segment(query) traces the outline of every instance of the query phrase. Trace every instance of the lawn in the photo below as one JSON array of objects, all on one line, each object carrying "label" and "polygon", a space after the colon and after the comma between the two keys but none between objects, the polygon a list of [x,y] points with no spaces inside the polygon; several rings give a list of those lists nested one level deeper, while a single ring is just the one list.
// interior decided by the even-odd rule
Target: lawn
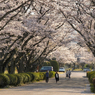
[{"label": "lawn", "polygon": [[75,69],[72,71],[84,71],[81,69]]}]

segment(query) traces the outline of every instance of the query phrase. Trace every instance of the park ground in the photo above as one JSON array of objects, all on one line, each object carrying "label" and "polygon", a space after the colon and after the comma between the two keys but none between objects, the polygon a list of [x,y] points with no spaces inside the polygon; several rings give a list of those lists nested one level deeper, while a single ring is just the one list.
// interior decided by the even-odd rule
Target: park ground
[{"label": "park ground", "polygon": [[71,77],[70,79],[65,77],[65,73],[59,73],[60,79],[57,84],[54,78],[50,78],[48,83],[44,82],[46,81],[41,81],[29,84],[22,86],[8,88],[0,89],[0,95],[95,95],[95,94],[90,92],[90,85],[88,81],[88,78],[86,77],[86,73],[81,71],[74,71],[73,73],[72,71]]}]

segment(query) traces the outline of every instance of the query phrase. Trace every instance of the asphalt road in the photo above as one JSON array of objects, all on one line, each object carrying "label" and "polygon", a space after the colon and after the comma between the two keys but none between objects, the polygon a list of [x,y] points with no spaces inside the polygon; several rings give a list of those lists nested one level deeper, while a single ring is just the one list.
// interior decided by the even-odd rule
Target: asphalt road
[{"label": "asphalt road", "polygon": [[0,95],[94,95],[94,94],[90,92],[90,88],[88,80],[86,77],[86,73],[84,72],[72,72],[71,77],[70,79],[65,77],[65,74],[63,73],[59,75],[60,79],[58,83],[57,84],[54,78],[49,79],[49,83],[45,83],[45,81],[42,81],[34,83],[29,84],[22,86],[14,87],[12,88],[0,89]]}]

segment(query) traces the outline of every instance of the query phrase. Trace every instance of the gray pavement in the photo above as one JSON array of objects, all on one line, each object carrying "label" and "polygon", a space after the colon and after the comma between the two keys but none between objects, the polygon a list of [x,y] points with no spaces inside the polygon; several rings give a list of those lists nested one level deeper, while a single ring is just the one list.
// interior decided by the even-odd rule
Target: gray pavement
[{"label": "gray pavement", "polygon": [[0,89],[0,95],[94,95],[94,94],[90,92],[90,88],[88,80],[85,76],[87,74],[84,72],[72,72],[70,80],[69,78],[65,78],[65,74],[61,73],[63,74],[60,74],[60,79],[58,83],[56,83],[54,78],[49,79],[49,83],[45,83],[45,81],[42,81],[34,83],[29,84],[22,86],[14,87],[12,88]]}]

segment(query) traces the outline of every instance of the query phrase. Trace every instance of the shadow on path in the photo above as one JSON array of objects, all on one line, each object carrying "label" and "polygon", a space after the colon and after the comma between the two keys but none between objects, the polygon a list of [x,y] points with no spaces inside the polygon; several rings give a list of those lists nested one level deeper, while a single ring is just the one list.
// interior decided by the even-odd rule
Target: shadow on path
[{"label": "shadow on path", "polygon": [[33,89],[31,90],[36,89],[37,91],[37,89],[41,90],[39,89],[43,89],[43,90],[48,88],[51,89],[49,88],[61,89],[59,88],[68,89],[72,89],[73,88],[77,90],[80,89],[82,89],[86,86],[84,85],[89,83],[87,78],[84,76],[82,77],[84,78],[73,78],[73,77],[69,79],[70,78],[66,78],[61,76],[57,84],[54,78],[49,79],[49,83],[45,83],[45,81],[43,81],[36,83],[29,84],[25,86],[16,87],[14,88],[9,88],[12,89],[16,89],[20,88],[21,91],[21,89],[24,90],[29,90]]},{"label": "shadow on path", "polygon": [[[77,76],[76,74],[78,73],[71,72],[73,73],[70,79],[69,78],[65,78],[65,74],[60,74],[60,79],[57,84],[54,78],[49,79],[49,83],[45,83],[45,81],[42,81],[30,84],[23,86],[15,87],[7,89],[6,89],[7,91],[8,89],[9,93],[13,93],[14,90],[14,93],[18,93],[19,92],[23,93],[23,91],[26,93],[30,92],[34,92],[37,93],[32,95],[38,95],[39,91],[41,93],[43,94],[39,94],[40,95],[47,95],[49,94],[50,95],[57,95],[56,93],[62,93],[58,95],[65,94],[63,95],[70,95],[68,94],[73,95],[93,95],[89,93],[92,93],[88,90],[86,90],[86,84],[89,84],[88,79],[84,76],[83,72],[81,76],[80,72]],[[4,89],[3,89],[1,90],[0,91],[0,95],[3,95],[2,93],[6,90]],[[52,91],[52,94],[50,94],[48,93],[51,93]],[[46,93],[48,94],[44,94],[42,93]],[[7,95],[5,93],[4,95]]]}]

